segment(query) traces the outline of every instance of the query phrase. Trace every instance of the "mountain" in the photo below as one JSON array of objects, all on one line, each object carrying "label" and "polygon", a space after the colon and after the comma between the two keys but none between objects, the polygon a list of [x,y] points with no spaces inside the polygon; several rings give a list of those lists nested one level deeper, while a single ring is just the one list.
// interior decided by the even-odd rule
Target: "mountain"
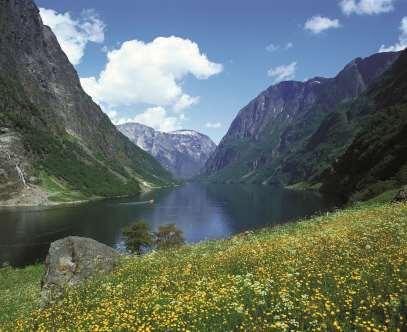
[{"label": "mountain", "polygon": [[61,49],[53,32],[42,23],[38,9],[32,0],[0,0],[0,194],[2,200],[30,195],[30,191],[35,191],[35,196],[43,196],[44,200],[70,200],[82,197],[123,195],[136,193],[148,187],[169,185],[173,183],[172,176],[165,170],[148,154],[137,147],[115,128],[109,119],[83,90],[76,72]]},{"label": "mountain", "polygon": [[119,130],[138,146],[152,155],[169,171],[178,178],[184,179],[188,179],[198,174],[210,156],[216,149],[215,143],[207,136],[192,130],[180,130],[167,133],[156,131],[152,128],[138,123],[127,123],[117,126]]},{"label": "mountain", "polygon": [[357,132],[357,124],[352,122],[344,110],[351,104],[362,112],[369,112],[374,106],[369,98],[364,97],[364,93],[384,73],[389,69],[399,56],[397,52],[375,54],[366,58],[357,58],[351,62],[333,78],[316,77],[305,82],[287,81],[269,87],[240,111],[214,153],[205,166],[203,173],[209,181],[222,182],[279,183],[287,185],[300,184],[304,182],[313,183],[320,183],[322,174],[351,143]]},{"label": "mountain", "polygon": [[[407,184],[407,50],[404,50],[391,68],[383,77],[369,88],[364,95],[344,109],[337,110],[340,116],[350,118],[348,122],[358,129],[352,141],[335,161],[321,176],[322,186],[320,190],[342,196],[344,200],[356,201],[369,199],[382,194],[391,193],[401,186]],[[326,128],[329,132],[335,129],[327,124]]]}]

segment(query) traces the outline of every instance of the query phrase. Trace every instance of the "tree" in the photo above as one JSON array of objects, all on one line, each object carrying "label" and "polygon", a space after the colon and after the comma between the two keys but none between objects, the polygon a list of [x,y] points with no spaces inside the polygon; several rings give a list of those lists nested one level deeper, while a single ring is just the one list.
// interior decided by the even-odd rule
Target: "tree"
[{"label": "tree", "polygon": [[159,227],[157,232],[154,233],[156,238],[155,242],[158,249],[168,249],[181,246],[185,243],[185,239],[184,239],[182,230],[178,229],[175,224],[167,224]]},{"label": "tree", "polygon": [[142,221],[138,221],[138,222],[128,227],[123,230],[123,235],[125,239],[126,246],[128,250],[139,255],[141,255],[144,250],[150,247],[153,243],[153,236],[150,231],[149,226],[146,222]]}]

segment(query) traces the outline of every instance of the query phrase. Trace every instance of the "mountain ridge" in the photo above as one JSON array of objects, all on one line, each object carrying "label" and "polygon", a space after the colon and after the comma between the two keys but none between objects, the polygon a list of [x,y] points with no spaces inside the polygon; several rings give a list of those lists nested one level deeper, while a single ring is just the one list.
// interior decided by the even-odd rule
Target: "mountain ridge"
[{"label": "mountain ridge", "polygon": [[193,130],[183,129],[170,132],[165,132],[157,131],[152,128],[139,123],[132,122],[116,126],[120,131],[128,137],[134,143],[152,155],[168,170],[176,177],[182,179],[189,179],[197,175],[217,146],[208,136]]},{"label": "mountain ridge", "polygon": [[[245,107],[241,109],[213,155],[206,164],[202,175],[210,181],[221,182],[280,183],[289,185],[316,177],[331,163],[334,156],[326,151],[319,151],[319,155],[311,156],[321,161],[312,165],[312,170],[300,160],[305,151],[310,138],[315,135],[328,114],[333,114],[337,107],[353,101],[358,97],[393,64],[400,54],[396,52],[374,54],[366,58],[357,58],[348,63],[334,78],[315,77],[305,82],[291,81],[282,82],[271,86],[256,97]],[[337,149],[347,143],[343,141],[337,144]],[[307,151],[313,151],[311,146]]]}]

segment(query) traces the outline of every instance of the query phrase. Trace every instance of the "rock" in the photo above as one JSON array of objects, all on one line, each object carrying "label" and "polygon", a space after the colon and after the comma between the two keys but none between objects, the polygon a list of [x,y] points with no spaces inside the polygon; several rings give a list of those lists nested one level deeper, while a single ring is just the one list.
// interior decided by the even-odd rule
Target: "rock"
[{"label": "rock", "polygon": [[[11,131],[7,128],[1,128],[0,131],[0,200],[7,200],[20,194],[25,188],[24,182],[22,180],[26,175],[31,173],[31,169],[30,165],[27,165],[26,161],[28,157],[24,150],[24,145],[22,140],[22,136],[15,131]],[[21,173],[17,170],[20,169]]]},{"label": "rock", "polygon": [[34,184],[38,185],[42,183],[41,182],[39,178],[37,177],[31,176],[28,180],[28,181],[30,184]]},{"label": "rock", "polygon": [[395,202],[406,202],[407,200],[407,186],[404,186],[396,195],[393,200]]},{"label": "rock", "polygon": [[72,236],[55,241],[51,245],[45,263],[45,271],[41,285],[41,304],[44,306],[54,303],[62,296],[66,288],[78,285],[87,279],[100,273],[109,273],[114,269],[118,262],[120,254],[113,249],[92,239]]}]

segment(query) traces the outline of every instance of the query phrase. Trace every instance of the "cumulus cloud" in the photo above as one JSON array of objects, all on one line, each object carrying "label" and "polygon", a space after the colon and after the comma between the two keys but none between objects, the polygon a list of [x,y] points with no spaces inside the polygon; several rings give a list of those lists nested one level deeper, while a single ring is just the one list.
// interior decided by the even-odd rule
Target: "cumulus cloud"
[{"label": "cumulus cloud", "polygon": [[137,40],[126,41],[118,48],[107,53],[107,64],[98,77],[81,78],[81,84],[85,90],[102,108],[117,110],[123,107],[136,109],[145,104],[153,106],[143,113],[138,119],[156,128],[159,124],[156,119],[163,121],[162,127],[174,129],[184,117],[183,111],[199,102],[199,97],[191,96],[183,91],[182,83],[184,78],[190,75],[200,80],[206,79],[221,72],[224,67],[220,64],[211,62],[205,54],[201,52],[197,44],[187,39],[172,36],[170,37],[159,37],[148,43]]},{"label": "cumulus cloud", "polygon": [[62,49],[65,53],[72,64],[75,65],[79,64],[84,54],[86,46],[89,42],[99,43],[103,43],[104,39],[104,35],[105,25],[98,15],[94,10],[84,10],[78,19],[73,19],[69,13],[59,13],[51,9],[40,8],[40,14],[44,24],[49,26],[53,31]]},{"label": "cumulus cloud", "polygon": [[199,97],[192,97],[187,94],[183,94],[176,102],[173,107],[174,112],[179,113],[195,104],[199,103]]},{"label": "cumulus cloud", "polygon": [[277,83],[282,81],[291,80],[295,77],[295,75],[297,67],[297,62],[292,62],[291,64],[278,66],[279,67],[272,68],[268,70],[268,76],[274,78],[274,83]]},{"label": "cumulus cloud", "polygon": [[207,128],[216,129],[221,127],[222,126],[220,122],[216,122],[212,123],[213,122],[207,122],[205,125]]},{"label": "cumulus cloud", "polygon": [[271,43],[266,48],[267,51],[271,53],[275,52],[279,50],[287,50],[293,47],[294,46],[292,42],[289,42],[283,46]]},{"label": "cumulus cloud", "polygon": [[360,1],[352,0],[342,0],[339,4],[341,8],[343,13],[347,15],[355,14],[362,15],[371,15],[389,12],[395,8],[393,4],[395,0],[358,0]]},{"label": "cumulus cloud", "polygon": [[387,47],[383,45],[380,47],[379,52],[383,52],[398,51],[404,50],[407,46],[407,16],[402,19],[400,27],[400,34],[398,43],[394,45]]},{"label": "cumulus cloud", "polygon": [[165,108],[160,106],[149,108],[142,113],[137,115],[133,118],[121,119],[114,121],[116,125],[130,122],[135,122],[140,123],[153,128],[156,130],[166,132],[173,131],[179,129],[181,129],[181,125],[183,117],[172,116],[167,112]]},{"label": "cumulus cloud", "polygon": [[308,30],[315,34],[318,34],[326,30],[334,28],[338,28],[341,26],[339,20],[337,19],[332,19],[318,15],[307,20],[304,26],[304,29]]}]

